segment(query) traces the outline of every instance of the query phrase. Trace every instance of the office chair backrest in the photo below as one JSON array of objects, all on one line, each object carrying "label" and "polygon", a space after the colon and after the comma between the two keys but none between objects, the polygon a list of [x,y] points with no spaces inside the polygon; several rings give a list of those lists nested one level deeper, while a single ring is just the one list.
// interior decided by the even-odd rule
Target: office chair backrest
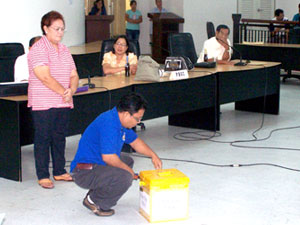
[{"label": "office chair backrest", "polygon": [[[104,76],[102,65],[103,58],[104,54],[108,52],[113,50],[113,47],[114,39],[111,39],[107,40],[103,40],[102,43],[100,55],[100,60],[99,58],[100,64],[100,76]],[[139,59],[140,54],[140,50],[139,43],[138,41],[129,40],[129,52],[130,52],[134,53]]]},{"label": "office chair backrest", "polygon": [[215,36],[215,28],[213,23],[212,22],[208,22],[206,23],[207,33],[208,39],[210,39],[210,38]]},{"label": "office chair backrest", "polygon": [[0,57],[7,57],[16,56],[16,57],[24,54],[24,48],[22,44],[20,43],[0,43]]},{"label": "office chair backrest", "polygon": [[15,56],[11,56],[13,57],[0,57],[0,82],[13,82],[14,80],[14,65],[17,57]]},{"label": "office chair backrest", "polygon": [[192,35],[189,33],[178,33],[176,34],[170,34],[168,38],[168,43],[170,54],[170,56],[184,56],[189,58],[193,64],[195,64],[197,60],[197,56],[196,52]]},{"label": "office chair backrest", "polygon": [[0,43],[0,82],[10,82],[14,81],[14,64],[17,57],[24,54],[24,48],[22,44],[20,43]]},{"label": "office chair backrest", "polygon": [[289,34],[288,43],[291,44],[300,44],[300,27],[296,27],[292,29],[290,29]]}]

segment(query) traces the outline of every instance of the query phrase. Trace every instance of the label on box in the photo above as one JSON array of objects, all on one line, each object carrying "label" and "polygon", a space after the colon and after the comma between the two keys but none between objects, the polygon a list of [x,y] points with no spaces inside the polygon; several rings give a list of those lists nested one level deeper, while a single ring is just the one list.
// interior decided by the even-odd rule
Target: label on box
[{"label": "label on box", "polygon": [[170,189],[168,190],[162,191],[152,192],[152,218],[156,221],[164,221],[176,219],[183,219],[187,217],[188,211],[188,189],[181,189],[175,190]]},{"label": "label on box", "polygon": [[140,193],[140,207],[143,211],[149,215],[150,215],[150,196],[145,192],[141,190]]}]

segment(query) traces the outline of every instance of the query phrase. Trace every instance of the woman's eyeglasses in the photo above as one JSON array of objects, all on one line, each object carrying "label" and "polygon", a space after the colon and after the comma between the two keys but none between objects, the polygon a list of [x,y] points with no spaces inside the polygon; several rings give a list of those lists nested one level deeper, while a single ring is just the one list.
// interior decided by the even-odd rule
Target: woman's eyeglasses
[{"label": "woman's eyeglasses", "polygon": [[61,31],[62,32],[66,31],[65,30],[65,28],[63,27],[51,27],[50,25],[50,28],[57,32]]},{"label": "woman's eyeglasses", "polygon": [[125,44],[119,43],[115,43],[115,45],[123,47],[127,47],[127,45]]}]

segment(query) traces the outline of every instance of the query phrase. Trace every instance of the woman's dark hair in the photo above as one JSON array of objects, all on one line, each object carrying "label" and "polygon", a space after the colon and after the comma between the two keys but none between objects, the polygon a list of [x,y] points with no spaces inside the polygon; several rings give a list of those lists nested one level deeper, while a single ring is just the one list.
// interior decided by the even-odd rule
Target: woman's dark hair
[{"label": "woman's dark hair", "polygon": [[[127,35],[120,35],[115,38],[117,39],[115,39],[113,44],[115,45],[116,44],[118,40],[122,38],[125,39],[127,47],[126,53],[128,56],[129,50],[129,41],[127,37],[125,36]],[[114,47],[112,51],[115,55],[115,52]]]},{"label": "woman's dark hair", "polygon": [[42,17],[41,23],[41,27],[43,35],[47,35],[46,34],[43,28],[44,26],[49,27],[51,26],[53,22],[59,19],[63,21],[63,22],[65,26],[65,22],[63,17],[59,12],[55,11],[51,11],[49,12]]},{"label": "woman's dark hair", "polygon": [[97,3],[101,1],[102,3],[102,8],[97,10],[101,10],[105,7],[104,2],[104,0],[96,0],[93,5],[94,5],[94,7],[98,8],[97,5]]},{"label": "woman's dark hair", "polygon": [[133,6],[131,5],[135,3],[137,6],[137,2],[135,0],[131,0],[130,2],[130,6]]},{"label": "woman's dark hair", "polygon": [[135,112],[136,113],[141,109],[142,109],[146,110],[147,106],[147,103],[145,99],[140,95],[136,93],[131,93],[123,96],[120,100],[117,106],[117,111],[120,112],[129,112],[132,116]]},{"label": "woman's dark hair", "polygon": [[228,31],[228,36],[230,34],[230,30],[228,26],[223,24],[219,25],[218,25],[216,29],[216,31],[220,32],[222,28],[223,29],[227,29]]}]

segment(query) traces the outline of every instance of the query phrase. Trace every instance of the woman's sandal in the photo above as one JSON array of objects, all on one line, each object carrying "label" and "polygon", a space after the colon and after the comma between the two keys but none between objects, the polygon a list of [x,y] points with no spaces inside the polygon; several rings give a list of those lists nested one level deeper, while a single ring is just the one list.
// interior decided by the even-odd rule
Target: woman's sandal
[{"label": "woman's sandal", "polygon": [[57,181],[73,181],[73,179],[69,173],[66,173],[61,175],[55,176],[53,176],[54,180]]},{"label": "woman's sandal", "polygon": [[53,189],[54,187],[54,185],[52,181],[48,178],[46,178],[38,180],[38,184],[42,187],[46,189]]}]

